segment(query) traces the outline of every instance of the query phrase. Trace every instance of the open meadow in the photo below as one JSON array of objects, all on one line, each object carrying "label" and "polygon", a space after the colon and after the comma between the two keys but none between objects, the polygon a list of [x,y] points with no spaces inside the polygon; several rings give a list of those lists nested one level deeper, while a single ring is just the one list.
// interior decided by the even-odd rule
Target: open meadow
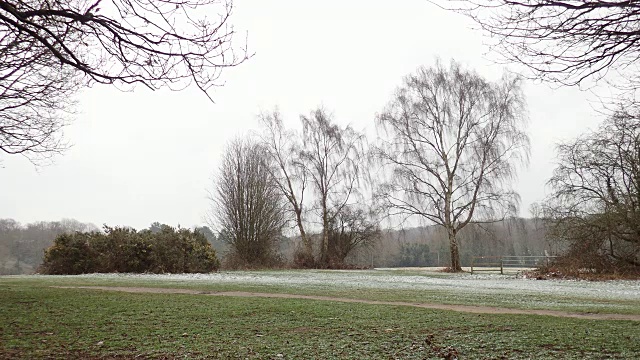
[{"label": "open meadow", "polygon": [[170,358],[327,359],[536,359],[547,358],[570,359],[640,359],[640,281],[615,281],[599,282],[525,279],[512,275],[484,274],[452,274],[416,269],[400,270],[381,269],[360,271],[339,271],[301,270],[224,272],[209,274],[169,275],[98,274],[72,276],[0,276],[0,358],[14,359],[46,358],[161,359]]}]

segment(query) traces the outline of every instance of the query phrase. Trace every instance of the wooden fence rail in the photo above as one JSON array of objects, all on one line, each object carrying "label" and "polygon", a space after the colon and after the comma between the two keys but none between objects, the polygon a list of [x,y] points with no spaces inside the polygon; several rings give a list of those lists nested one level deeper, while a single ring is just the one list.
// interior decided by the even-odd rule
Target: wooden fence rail
[{"label": "wooden fence rail", "polygon": [[520,269],[525,268],[534,268],[547,265],[556,257],[554,256],[476,256],[472,258],[471,269],[471,273],[478,272],[493,272],[498,271],[503,275],[506,269],[511,269],[516,268]]}]

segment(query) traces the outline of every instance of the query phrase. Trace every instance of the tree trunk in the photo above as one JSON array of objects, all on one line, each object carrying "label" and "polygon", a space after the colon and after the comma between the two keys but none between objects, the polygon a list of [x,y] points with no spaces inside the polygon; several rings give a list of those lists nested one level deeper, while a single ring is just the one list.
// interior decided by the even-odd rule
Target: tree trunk
[{"label": "tree trunk", "polygon": [[322,266],[327,266],[327,268],[329,264],[328,251],[329,225],[329,220],[327,208],[327,202],[326,195],[324,195],[321,202],[322,206],[322,217],[323,223],[322,236],[321,253],[321,257],[320,262]]},{"label": "tree trunk", "polygon": [[328,249],[328,243],[329,237],[328,226],[328,222],[326,219],[322,221],[324,222],[323,229],[322,247],[321,252],[321,264],[325,266],[329,266]]},{"label": "tree trunk", "polygon": [[458,244],[456,237],[456,233],[453,228],[447,228],[450,246],[451,260],[451,270],[455,272],[461,272],[462,270],[460,260]]},{"label": "tree trunk", "polygon": [[302,222],[301,211],[296,210],[296,219],[304,249],[303,257],[304,257],[302,265],[306,267],[310,267],[315,266],[315,262],[313,256],[313,251],[312,244],[305,231]]},{"label": "tree trunk", "polygon": [[300,234],[302,242],[304,246],[305,250],[308,254],[308,255],[312,255],[312,246],[310,241],[308,238],[302,222],[302,210],[295,206],[296,220],[297,224]]},{"label": "tree trunk", "polygon": [[299,229],[301,237],[302,242],[305,250],[305,254],[310,257],[314,256],[313,255],[313,250],[312,245],[303,227],[299,225]]}]

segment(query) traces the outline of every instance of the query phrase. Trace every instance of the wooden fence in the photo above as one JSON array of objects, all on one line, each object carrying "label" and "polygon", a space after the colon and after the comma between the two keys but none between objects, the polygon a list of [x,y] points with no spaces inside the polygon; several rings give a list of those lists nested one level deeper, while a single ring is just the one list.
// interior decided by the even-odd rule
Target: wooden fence
[{"label": "wooden fence", "polygon": [[499,271],[502,275],[508,270],[514,270],[529,269],[547,265],[556,257],[552,256],[477,256],[472,258],[471,269],[471,273],[478,272],[495,272]]}]

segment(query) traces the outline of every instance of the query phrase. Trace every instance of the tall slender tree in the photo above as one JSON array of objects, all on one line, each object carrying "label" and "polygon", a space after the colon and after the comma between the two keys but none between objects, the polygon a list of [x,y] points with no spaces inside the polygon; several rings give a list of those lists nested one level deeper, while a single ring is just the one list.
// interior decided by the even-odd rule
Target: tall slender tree
[{"label": "tall slender tree", "polygon": [[307,170],[300,161],[300,150],[302,145],[298,142],[299,136],[294,131],[288,130],[284,127],[280,113],[276,110],[270,113],[263,113],[259,117],[264,129],[259,136],[268,160],[270,173],[276,186],[286,199],[298,229],[303,246],[302,253],[297,254],[296,262],[306,267],[312,267],[314,263],[312,242],[307,234],[303,220],[305,207],[305,193],[307,189],[308,181]]},{"label": "tall slender tree", "polygon": [[303,128],[303,147],[300,152],[300,162],[309,178],[317,197],[318,210],[322,229],[322,237],[320,253],[320,261],[323,266],[329,266],[334,259],[330,259],[329,246],[329,233],[331,224],[342,211],[358,194],[358,186],[364,172],[364,135],[354,130],[351,126],[341,127],[333,123],[329,114],[322,109],[317,109],[308,116],[301,116]]}]

